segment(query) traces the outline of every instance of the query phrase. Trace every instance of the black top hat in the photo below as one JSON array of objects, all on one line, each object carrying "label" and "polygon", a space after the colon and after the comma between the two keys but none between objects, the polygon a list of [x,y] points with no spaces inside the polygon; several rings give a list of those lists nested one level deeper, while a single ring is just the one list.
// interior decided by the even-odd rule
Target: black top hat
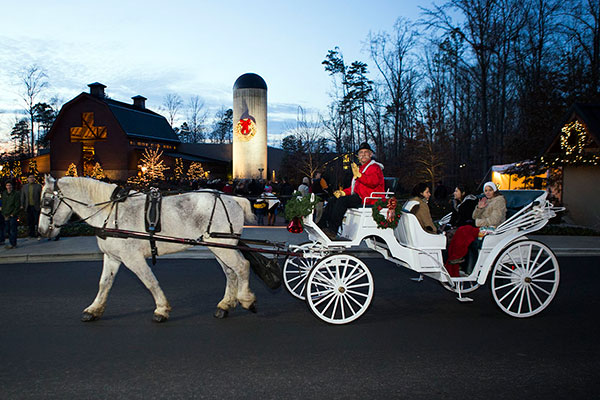
[{"label": "black top hat", "polygon": [[369,151],[373,152],[373,151],[370,146],[367,142],[362,142],[364,143],[361,143],[359,148],[358,151],[365,149],[369,150]]}]

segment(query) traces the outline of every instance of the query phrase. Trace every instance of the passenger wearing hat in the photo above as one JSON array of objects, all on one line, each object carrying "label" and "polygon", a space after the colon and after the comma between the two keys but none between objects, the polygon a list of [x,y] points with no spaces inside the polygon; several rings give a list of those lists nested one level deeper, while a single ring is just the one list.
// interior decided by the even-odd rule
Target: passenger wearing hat
[{"label": "passenger wearing hat", "polygon": [[[365,142],[360,145],[358,152],[358,159],[361,164],[360,167],[353,163],[351,165],[353,176],[351,187],[341,190],[334,191],[334,198],[331,198],[321,219],[321,226],[329,237],[335,237],[343,219],[345,213],[348,208],[352,208],[361,207],[365,198],[370,197],[373,192],[385,192],[384,178],[383,173],[383,165],[372,159],[373,152],[368,143]],[[366,204],[371,205],[375,203],[376,199],[368,199]]]},{"label": "passenger wearing hat", "polygon": [[480,234],[481,228],[494,229],[506,220],[506,200],[500,193],[496,185],[492,182],[488,182],[484,184],[484,197],[480,199],[477,206],[474,210],[472,215],[476,226],[466,225],[459,227],[453,237],[448,248],[448,260],[446,264],[446,268],[451,276],[459,276],[459,264],[463,262],[468,250],[470,244],[477,239]]}]

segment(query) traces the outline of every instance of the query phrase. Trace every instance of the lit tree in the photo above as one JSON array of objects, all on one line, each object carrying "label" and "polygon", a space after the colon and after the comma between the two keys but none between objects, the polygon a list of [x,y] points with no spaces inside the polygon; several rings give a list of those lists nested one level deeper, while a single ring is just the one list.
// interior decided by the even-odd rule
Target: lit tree
[{"label": "lit tree", "polygon": [[71,163],[68,168],[67,173],[66,171],[66,176],[76,177],[78,176],[77,169],[76,165],[73,163]]},{"label": "lit tree", "polygon": [[164,160],[162,160],[162,152],[157,149],[145,149],[142,158],[138,167],[138,175],[130,178],[127,182],[142,187],[146,187],[150,184],[165,179],[163,172],[169,168],[164,165]]},{"label": "lit tree", "polygon": [[183,160],[180,158],[176,158],[175,163],[174,175],[176,180],[179,181],[184,175],[184,171]]},{"label": "lit tree", "polygon": [[187,175],[190,180],[201,179],[205,179],[209,177],[210,171],[204,171],[204,170],[201,163],[197,162],[192,162],[188,170]]},{"label": "lit tree", "polygon": [[101,179],[106,178],[106,176],[99,162],[96,162],[91,173],[90,177],[100,180]]},{"label": "lit tree", "polygon": [[27,173],[32,174],[33,174],[37,177],[39,174],[38,165],[37,167],[37,162],[35,159],[31,159],[29,162],[29,167],[28,165],[29,172]]},{"label": "lit tree", "polygon": [[0,176],[3,177],[8,176],[10,172],[10,166],[9,162],[4,162],[0,167]]},{"label": "lit tree", "polygon": [[20,178],[22,175],[21,161],[15,161],[15,162],[14,166],[11,172],[14,177]]}]

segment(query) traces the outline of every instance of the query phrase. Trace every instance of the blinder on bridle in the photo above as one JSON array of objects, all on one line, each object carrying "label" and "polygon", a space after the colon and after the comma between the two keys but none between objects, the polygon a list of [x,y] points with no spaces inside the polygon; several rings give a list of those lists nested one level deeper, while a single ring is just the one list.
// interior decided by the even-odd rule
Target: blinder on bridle
[{"label": "blinder on bridle", "polygon": [[[58,186],[58,182],[56,180],[54,183],[53,190],[51,195],[47,195],[45,192],[41,200],[41,209],[40,214],[50,218],[48,229],[51,230],[62,227],[64,225],[54,225],[54,216],[62,203],[66,204],[72,210],[71,206],[63,200],[62,194]],[[58,206],[54,207],[55,203],[55,199],[59,199]],[[44,209],[49,209],[49,212],[44,212]]]}]

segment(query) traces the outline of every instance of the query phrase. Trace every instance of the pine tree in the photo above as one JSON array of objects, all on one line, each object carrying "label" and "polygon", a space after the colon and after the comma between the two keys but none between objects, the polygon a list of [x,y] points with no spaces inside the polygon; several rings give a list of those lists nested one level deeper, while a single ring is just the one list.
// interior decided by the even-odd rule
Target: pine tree
[{"label": "pine tree", "polygon": [[67,173],[66,171],[66,176],[76,177],[78,176],[77,169],[76,165],[73,163],[71,163],[68,168]]}]

